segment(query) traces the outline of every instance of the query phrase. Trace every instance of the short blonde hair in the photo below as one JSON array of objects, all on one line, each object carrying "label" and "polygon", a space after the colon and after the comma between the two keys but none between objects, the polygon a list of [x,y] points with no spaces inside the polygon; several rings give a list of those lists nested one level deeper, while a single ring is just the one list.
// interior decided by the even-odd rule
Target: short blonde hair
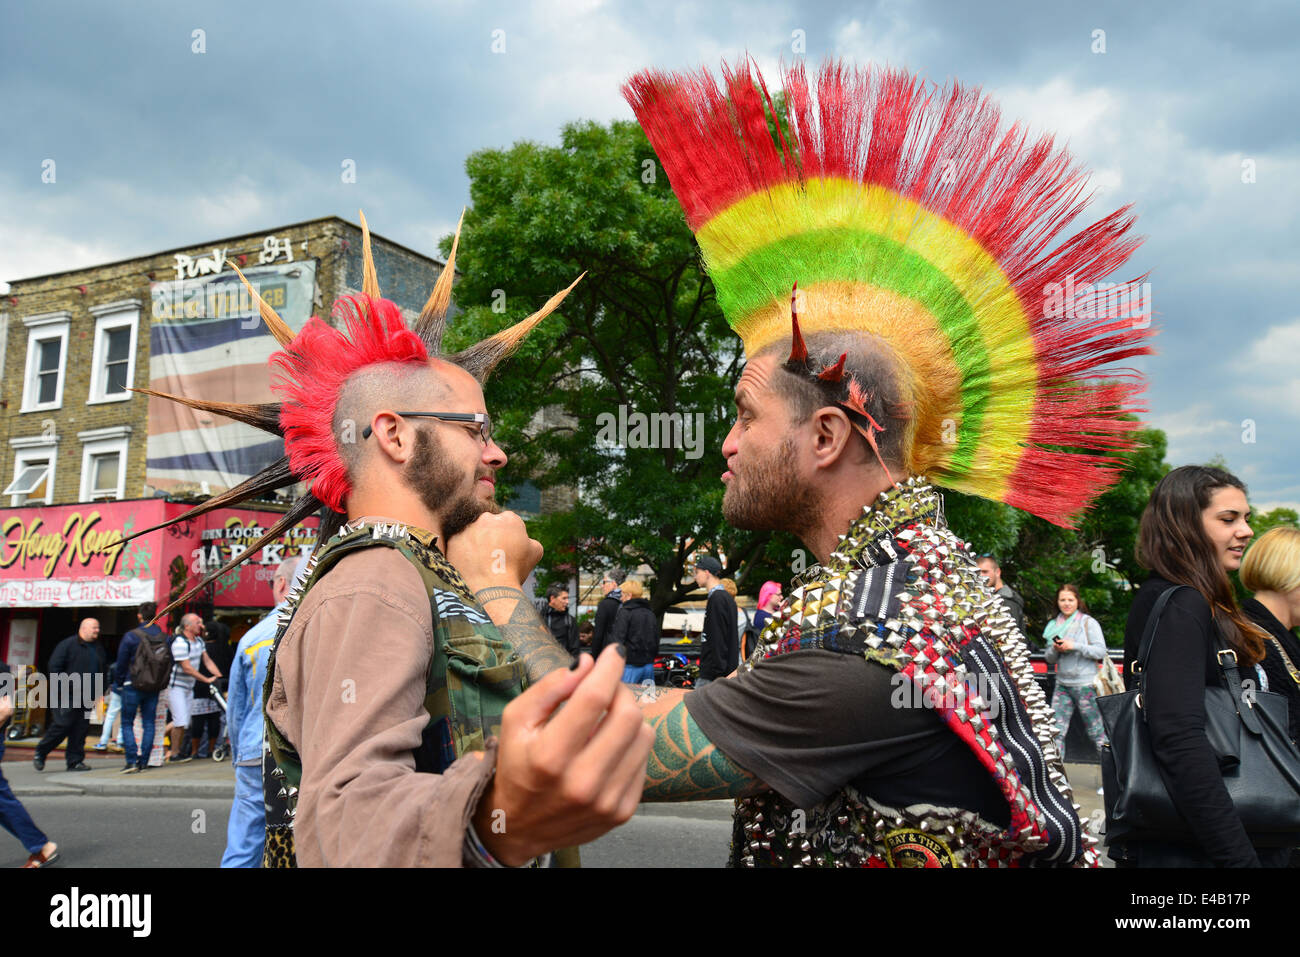
[{"label": "short blonde hair", "polygon": [[1255,542],[1246,553],[1240,572],[1241,583],[1251,592],[1270,591],[1284,594],[1300,587],[1300,528],[1288,526],[1278,526],[1268,531]]},{"label": "short blonde hair", "polygon": [[639,599],[644,597],[644,591],[642,583],[637,580],[628,580],[622,583],[621,590],[625,599]]},{"label": "short blonde hair", "polygon": [[734,598],[737,594],[737,587],[735,581],[729,578],[720,579],[720,583],[724,589]]}]

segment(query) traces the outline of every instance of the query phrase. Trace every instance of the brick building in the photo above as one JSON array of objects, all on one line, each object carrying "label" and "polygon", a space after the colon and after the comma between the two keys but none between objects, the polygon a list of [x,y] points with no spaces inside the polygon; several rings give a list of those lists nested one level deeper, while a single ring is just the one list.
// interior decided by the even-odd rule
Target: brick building
[{"label": "brick building", "polygon": [[[160,375],[151,375],[152,348],[162,341],[153,326],[156,319],[216,319],[223,308],[233,313],[248,302],[225,260],[235,260],[277,309],[284,309],[284,296],[305,285],[304,307],[297,323],[328,308],[338,296],[361,290],[361,229],[335,216],[98,266],[12,282],[0,305],[0,447],[7,453],[0,464],[4,493],[0,506],[65,503],[154,496],[158,491],[200,492],[199,482],[150,481],[151,472],[162,475],[169,470],[146,468],[151,426],[159,433],[161,425],[150,420],[150,399],[127,390],[159,383]],[[383,293],[410,315],[417,314],[442,267],[441,262],[374,235],[374,258]],[[228,357],[249,346],[249,335],[228,338],[217,352]],[[284,275],[282,281],[260,281],[254,276],[273,267]],[[223,426],[207,417],[189,425],[217,430]],[[251,321],[253,335],[270,339]],[[236,395],[206,395],[212,399],[236,399]],[[212,491],[224,483],[208,481]]]},{"label": "brick building", "polygon": [[[110,652],[119,636],[135,624],[133,609],[143,600],[167,601],[195,581],[202,562],[221,564],[277,517],[275,506],[223,511],[124,543],[123,537],[184,511],[179,499],[223,490],[283,454],[282,442],[248,427],[129,391],[145,387],[220,401],[270,401],[267,360],[276,346],[227,260],[236,262],[261,294],[294,329],[362,286],[361,231],[352,223],[329,217],[97,266],[12,282],[0,303],[0,611],[0,660],[40,667],[59,638],[75,632],[80,617],[96,617]],[[278,561],[314,540],[314,520],[307,520],[233,576],[223,576],[199,604],[229,621],[235,636],[271,606],[270,578]],[[382,291],[412,319],[419,313],[443,263],[372,234],[373,255]]]}]

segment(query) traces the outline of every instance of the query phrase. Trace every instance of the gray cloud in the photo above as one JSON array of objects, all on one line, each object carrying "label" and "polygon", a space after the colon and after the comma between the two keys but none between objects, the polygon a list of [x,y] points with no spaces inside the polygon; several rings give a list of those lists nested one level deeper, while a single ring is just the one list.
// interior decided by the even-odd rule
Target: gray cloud
[{"label": "gray cloud", "polygon": [[[766,70],[791,57],[792,34],[802,30],[810,63],[828,55],[887,60],[941,81],[953,76],[986,87],[1013,117],[1064,135],[1100,190],[1092,216],[1134,201],[1147,242],[1126,274],[1151,273],[1161,354],[1141,364],[1150,377],[1150,421],[1170,433],[1170,460],[1179,464],[1221,454],[1248,481],[1258,502],[1300,504],[1300,390],[1296,373],[1300,153],[1295,112],[1300,7],[1276,4],[1134,4],[1109,0],[1070,10],[1027,0],[996,5],[953,2],[781,3],[718,5],[567,2],[491,5],[321,2],[293,9],[244,1],[208,7],[168,3],[7,5],[0,15],[0,89],[5,90],[6,136],[0,139],[0,277],[11,280],[335,213],[354,220],[360,206],[382,234],[430,253],[469,197],[463,162],[471,151],[527,139],[553,143],[563,122],[631,117],[617,92],[620,81],[642,66],[689,67],[750,52]],[[41,162],[57,161],[57,184],[41,183]],[[339,180],[345,158],[358,166],[355,186]],[[206,54],[191,53],[195,29],[205,30]],[[1106,53],[1091,52],[1095,29],[1105,30]],[[1246,160],[1255,163],[1256,183],[1240,181]],[[1255,442],[1242,442],[1244,420],[1255,422]]]}]

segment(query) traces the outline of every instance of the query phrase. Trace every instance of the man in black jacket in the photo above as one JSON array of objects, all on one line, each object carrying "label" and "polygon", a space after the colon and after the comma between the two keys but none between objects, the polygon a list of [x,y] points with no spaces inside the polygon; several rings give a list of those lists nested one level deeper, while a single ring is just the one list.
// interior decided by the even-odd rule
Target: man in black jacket
[{"label": "man in black jacket", "polygon": [[591,646],[591,654],[597,658],[610,638],[611,631],[622,601],[622,592],[620,586],[625,575],[621,569],[615,568],[603,575],[601,586],[603,595],[596,608],[594,619],[594,633]]},{"label": "man in black jacket", "polygon": [[68,771],[87,771],[92,770],[84,761],[84,743],[90,724],[88,714],[106,687],[107,656],[98,641],[100,626],[96,619],[89,618],[82,621],[77,634],[64,639],[55,649],[49,663],[49,687],[52,721],[48,730],[37,746],[33,762],[37,771],[43,770],[47,755],[66,737],[68,742],[65,753]]},{"label": "man in black jacket", "polygon": [[696,563],[695,582],[706,590],[708,595],[703,630],[703,648],[700,659],[700,667],[696,688],[702,687],[711,681],[729,675],[737,668],[739,660],[739,633],[737,623],[737,607],[735,601],[721,584],[722,564],[712,556],[703,556]]},{"label": "man in black jacket", "polygon": [[556,641],[572,655],[576,656],[580,649],[576,621],[568,611],[569,603],[569,592],[566,586],[559,584],[552,584],[547,590],[545,603],[538,606],[538,610],[544,622]]}]

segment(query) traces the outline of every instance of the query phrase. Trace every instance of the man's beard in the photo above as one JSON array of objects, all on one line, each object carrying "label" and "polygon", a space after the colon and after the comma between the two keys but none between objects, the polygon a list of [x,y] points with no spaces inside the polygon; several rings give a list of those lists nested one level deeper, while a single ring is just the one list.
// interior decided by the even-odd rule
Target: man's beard
[{"label": "man's beard", "polygon": [[477,479],[491,474],[487,471],[475,470],[475,482],[468,493],[459,493],[465,476],[449,459],[439,441],[425,428],[416,432],[415,450],[405,472],[405,481],[418,495],[424,505],[441,519],[443,543],[471,525],[483,512],[498,513],[502,508],[493,500],[484,501],[475,494]]},{"label": "man's beard", "polygon": [[723,518],[737,529],[787,531],[799,536],[818,526],[823,500],[822,492],[814,486],[800,483],[788,465],[796,458],[793,439],[786,437],[776,455],[766,460],[748,462],[744,476],[734,473],[725,492],[722,507]]}]

